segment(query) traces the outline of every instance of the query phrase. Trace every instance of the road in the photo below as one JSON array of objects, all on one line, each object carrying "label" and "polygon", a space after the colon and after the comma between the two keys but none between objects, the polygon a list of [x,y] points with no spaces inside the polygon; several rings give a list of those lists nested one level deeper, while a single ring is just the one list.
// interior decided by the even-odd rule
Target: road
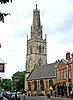
[{"label": "road", "polygon": [[[20,100],[53,100],[46,97],[45,98],[41,97],[35,97],[29,96],[25,96],[25,99],[24,96],[20,96]],[[9,100],[5,98],[4,98],[3,100]]]},{"label": "road", "polygon": [[53,100],[51,98],[43,97],[35,97],[29,96],[25,96],[25,99],[22,95],[20,100]]},{"label": "road", "polygon": [[[20,98],[20,100],[73,100],[69,98],[53,98],[41,97],[43,96],[39,97],[35,97],[29,96],[25,96],[25,99],[23,95],[21,95]],[[5,98],[4,98],[3,100],[9,100]]]},{"label": "road", "polygon": [[9,99],[3,98],[3,100],[7,100]]}]

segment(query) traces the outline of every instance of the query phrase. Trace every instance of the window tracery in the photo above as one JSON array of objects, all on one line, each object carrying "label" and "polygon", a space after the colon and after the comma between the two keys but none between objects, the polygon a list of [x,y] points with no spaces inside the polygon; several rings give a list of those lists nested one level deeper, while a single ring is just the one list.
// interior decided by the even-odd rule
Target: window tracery
[{"label": "window tracery", "polygon": [[44,81],[42,80],[40,80],[40,85],[41,91],[44,91]]},{"label": "window tracery", "polygon": [[37,81],[34,81],[34,91],[37,91]]},{"label": "window tracery", "polygon": [[31,82],[28,82],[28,90],[31,91]]}]

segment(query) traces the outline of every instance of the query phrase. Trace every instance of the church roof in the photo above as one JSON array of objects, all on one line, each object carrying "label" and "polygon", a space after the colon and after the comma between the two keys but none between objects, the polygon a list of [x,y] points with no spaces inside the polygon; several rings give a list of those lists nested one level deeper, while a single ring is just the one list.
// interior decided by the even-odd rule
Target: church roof
[{"label": "church roof", "polygon": [[42,65],[34,68],[31,72],[29,76],[27,77],[27,81],[30,80],[44,79],[55,78],[55,67],[56,63],[52,63],[50,64]]}]

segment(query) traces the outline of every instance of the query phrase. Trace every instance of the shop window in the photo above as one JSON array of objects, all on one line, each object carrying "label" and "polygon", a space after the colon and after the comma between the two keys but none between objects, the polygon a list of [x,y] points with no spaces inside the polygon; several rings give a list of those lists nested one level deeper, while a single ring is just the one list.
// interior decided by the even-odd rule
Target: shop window
[{"label": "shop window", "polygon": [[65,78],[64,77],[64,72],[61,72],[61,79]]},{"label": "shop window", "polygon": [[60,78],[60,73],[61,75],[60,71],[57,71],[57,75],[58,81]]},{"label": "shop window", "polygon": [[69,78],[71,78],[71,71],[69,69]]},{"label": "shop window", "polygon": [[64,73],[64,77],[66,80],[67,76],[67,71],[65,69]]}]

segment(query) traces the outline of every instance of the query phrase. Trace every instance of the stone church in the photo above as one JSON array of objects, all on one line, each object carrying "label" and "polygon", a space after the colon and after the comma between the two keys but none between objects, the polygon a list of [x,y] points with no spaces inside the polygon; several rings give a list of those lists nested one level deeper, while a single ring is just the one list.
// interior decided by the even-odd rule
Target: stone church
[{"label": "stone church", "polygon": [[31,36],[29,40],[27,35],[27,47],[26,62],[26,66],[25,81],[25,89],[27,92],[27,94],[34,95],[32,96],[41,94],[45,95],[51,90],[53,89],[53,85],[55,84],[53,84],[55,81],[55,65],[56,63],[47,64],[47,43],[46,38],[47,38],[45,34],[45,39],[43,39],[42,32],[43,34],[42,29],[42,28],[40,16],[40,11],[37,7],[37,3],[36,6],[36,7],[33,11],[33,19],[31,27]]}]

